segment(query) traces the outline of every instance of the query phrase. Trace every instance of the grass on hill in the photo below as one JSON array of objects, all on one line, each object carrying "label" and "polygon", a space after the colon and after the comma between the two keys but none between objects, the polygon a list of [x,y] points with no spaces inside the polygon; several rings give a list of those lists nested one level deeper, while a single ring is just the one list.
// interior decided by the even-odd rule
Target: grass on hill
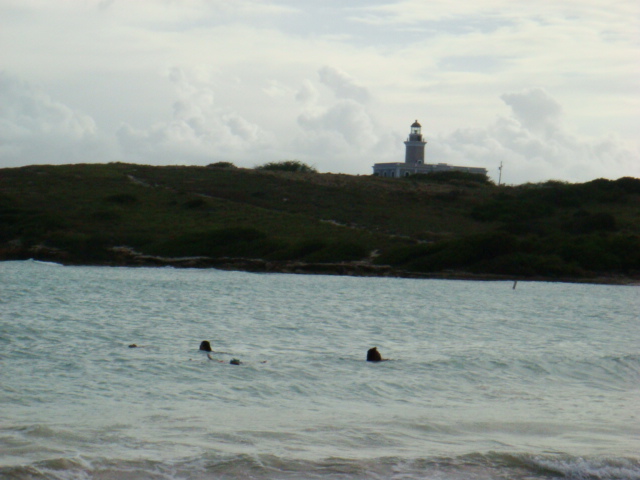
[{"label": "grass on hill", "polygon": [[638,275],[640,271],[640,179],[628,178],[573,184],[553,181],[512,187],[492,185],[485,177],[449,172],[396,179],[283,170],[234,168],[232,164],[207,167],[161,167],[114,163],[53,166],[35,166],[0,170],[0,258],[25,258],[39,252],[63,252],[67,261],[82,263],[112,263],[112,246],[127,246],[144,254],[175,257],[204,256],[326,263],[374,260],[378,264],[420,274],[451,271],[547,278],[584,277],[606,274]]}]

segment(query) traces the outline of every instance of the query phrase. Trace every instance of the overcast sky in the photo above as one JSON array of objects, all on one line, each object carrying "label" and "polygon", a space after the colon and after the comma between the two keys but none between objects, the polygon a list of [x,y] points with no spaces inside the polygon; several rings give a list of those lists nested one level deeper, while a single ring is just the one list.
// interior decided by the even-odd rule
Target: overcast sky
[{"label": "overcast sky", "polygon": [[0,0],[0,168],[27,165],[118,161],[162,165],[203,165],[226,160],[246,168],[272,161],[299,159],[326,173],[372,174],[372,163],[404,161],[404,141],[414,120],[419,119],[427,141],[426,162],[482,167],[497,181],[499,164],[503,162],[503,183],[516,184],[553,179],[580,182],[598,178],[640,177],[640,3],[636,0],[271,0]]}]

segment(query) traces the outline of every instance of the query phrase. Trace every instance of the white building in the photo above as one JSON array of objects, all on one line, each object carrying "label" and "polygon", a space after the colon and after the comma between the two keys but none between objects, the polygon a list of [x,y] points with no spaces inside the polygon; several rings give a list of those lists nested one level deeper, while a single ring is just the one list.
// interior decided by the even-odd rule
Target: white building
[{"label": "white building", "polygon": [[405,142],[406,147],[405,162],[381,163],[376,163],[373,167],[373,174],[385,177],[403,177],[415,174],[422,174],[435,172],[454,171],[458,171],[477,174],[487,175],[488,171],[484,168],[472,167],[454,166],[442,163],[434,164],[424,164],[425,148],[426,143],[421,133],[421,126],[417,120],[411,126],[410,134]]}]

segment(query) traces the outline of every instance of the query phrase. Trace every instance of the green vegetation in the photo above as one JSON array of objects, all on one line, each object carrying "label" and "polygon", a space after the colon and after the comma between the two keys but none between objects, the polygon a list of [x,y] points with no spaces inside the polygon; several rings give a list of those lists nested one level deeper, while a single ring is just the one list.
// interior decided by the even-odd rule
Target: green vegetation
[{"label": "green vegetation", "polygon": [[287,161],[275,162],[270,162],[256,167],[256,169],[261,170],[279,171],[296,172],[313,173],[317,173],[316,169],[308,165],[297,160],[285,160]]},{"label": "green vegetation", "polygon": [[430,183],[436,183],[457,184],[471,186],[474,184],[492,185],[492,181],[485,175],[460,171],[445,171],[441,172],[435,172],[424,174],[417,174],[406,177],[401,177],[406,181],[414,182],[418,181]]},{"label": "green vegetation", "polygon": [[557,182],[498,187],[485,178],[460,172],[449,172],[396,179],[318,173],[298,161],[286,161],[287,167],[246,169],[214,164],[207,167],[158,167],[117,163],[28,167],[0,170],[0,259],[40,258],[79,264],[161,264],[168,259],[200,258],[243,268],[241,261],[263,262],[263,271],[291,271],[294,265],[306,265],[303,271],[348,272],[347,266],[395,275],[507,276],[511,278],[586,279],[607,276],[640,278],[640,178],[600,179],[581,184]]},{"label": "green vegetation", "polygon": [[236,168],[234,164],[230,162],[222,161],[214,163],[208,165],[209,168]]}]

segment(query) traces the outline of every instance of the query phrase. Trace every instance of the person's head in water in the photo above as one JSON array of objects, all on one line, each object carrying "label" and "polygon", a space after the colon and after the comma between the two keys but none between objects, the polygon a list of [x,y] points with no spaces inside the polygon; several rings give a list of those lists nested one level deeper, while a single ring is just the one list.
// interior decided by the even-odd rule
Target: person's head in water
[{"label": "person's head in water", "polygon": [[202,341],[200,345],[199,350],[203,351],[212,352],[212,349],[209,341]]},{"label": "person's head in water", "polygon": [[382,357],[380,353],[377,349],[377,347],[372,347],[374,348],[369,349],[367,353],[367,361],[375,362],[382,361]]}]

